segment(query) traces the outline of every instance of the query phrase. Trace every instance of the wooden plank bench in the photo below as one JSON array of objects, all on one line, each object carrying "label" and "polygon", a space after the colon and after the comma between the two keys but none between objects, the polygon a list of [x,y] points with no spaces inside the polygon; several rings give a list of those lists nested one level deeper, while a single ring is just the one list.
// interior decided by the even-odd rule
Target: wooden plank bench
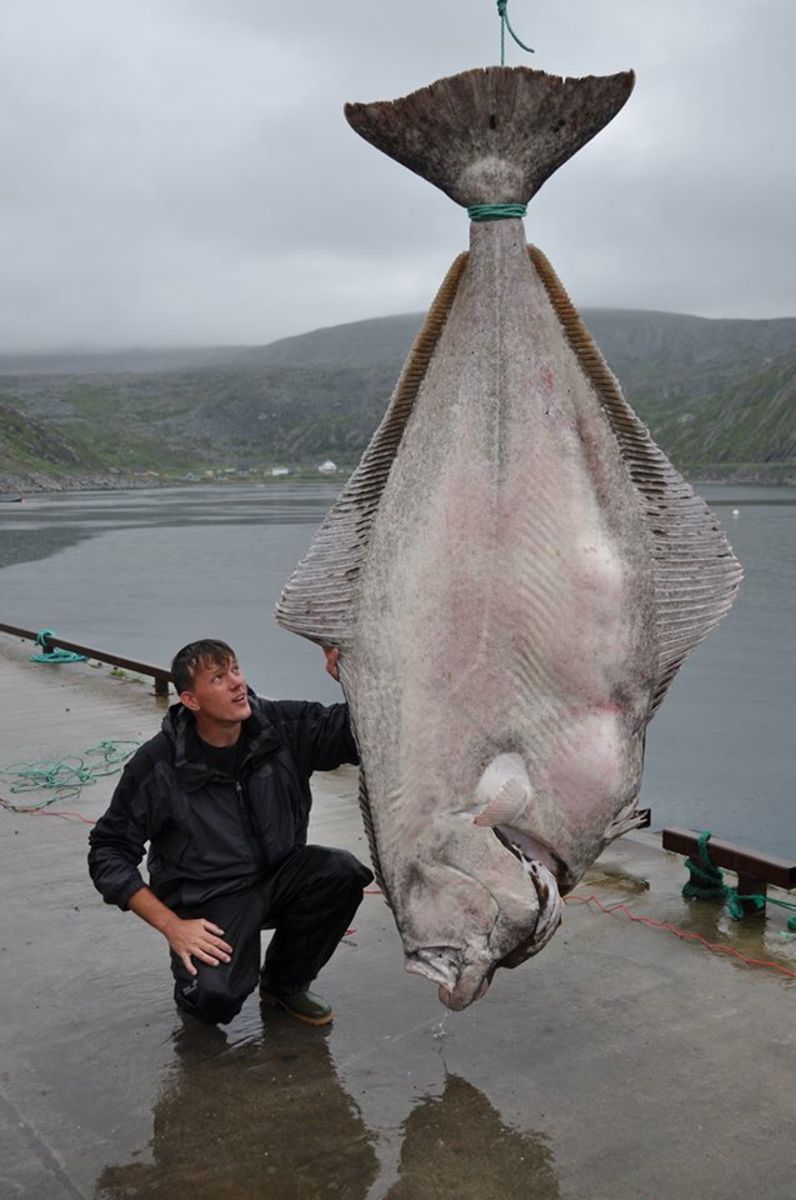
[{"label": "wooden plank bench", "polygon": [[[713,863],[717,866],[735,872],[738,878],[737,888],[739,896],[756,894],[765,898],[768,884],[787,890],[796,889],[796,864],[774,856],[766,855],[711,837],[707,849]],[[697,831],[670,826],[662,831],[662,848],[687,856],[696,856],[699,852],[698,839],[700,835]],[[761,911],[751,902],[743,901],[744,912]]]}]

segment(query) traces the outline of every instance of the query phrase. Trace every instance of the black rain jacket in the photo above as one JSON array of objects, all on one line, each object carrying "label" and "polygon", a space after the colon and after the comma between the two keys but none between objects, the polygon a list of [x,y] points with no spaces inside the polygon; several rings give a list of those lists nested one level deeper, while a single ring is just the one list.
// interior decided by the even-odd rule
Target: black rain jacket
[{"label": "black rain jacket", "polygon": [[169,709],[159,734],[139,748],[126,766],[108,808],[89,834],[89,872],[105,901],[126,910],[130,897],[146,883],[138,869],[148,841],[149,887],[172,909],[199,907],[217,896],[251,887],[272,872],[296,847],[305,844],[311,803],[309,777],[314,770],[332,770],[344,762],[359,763],[345,703],[326,707],[312,702],[263,700],[250,693],[251,715],[243,724],[244,754],[237,781],[210,768],[204,760],[191,713],[179,703]]}]

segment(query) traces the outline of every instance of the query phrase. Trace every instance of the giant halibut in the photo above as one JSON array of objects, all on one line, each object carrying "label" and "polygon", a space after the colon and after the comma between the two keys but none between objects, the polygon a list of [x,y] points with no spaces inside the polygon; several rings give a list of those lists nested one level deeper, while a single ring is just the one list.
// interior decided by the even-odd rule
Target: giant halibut
[{"label": "giant halibut", "polygon": [[545,945],[560,920],[560,900],[611,840],[636,824],[646,727],[687,653],[715,626],[731,604],[742,573],[713,515],[661,453],[627,402],[544,256],[526,243],[519,212],[548,176],[612,118],[632,91],[633,73],[565,80],[532,69],[503,67],[465,72],[394,102],[347,105],[346,118],[362,136],[466,206],[519,206],[475,210],[471,231],[471,250],[454,261],[407,361],[384,418],[354,473],[283,592],[276,617],[285,628],[340,651],[340,672],[362,758],[361,803],[375,868],[403,940],[407,968],[437,981],[441,1000],[458,1009],[482,995],[497,965],[515,966]]}]

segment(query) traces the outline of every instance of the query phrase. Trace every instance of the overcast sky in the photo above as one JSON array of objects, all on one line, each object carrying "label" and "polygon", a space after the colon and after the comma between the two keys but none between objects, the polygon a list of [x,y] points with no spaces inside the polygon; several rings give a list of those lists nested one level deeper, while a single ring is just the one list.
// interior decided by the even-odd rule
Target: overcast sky
[{"label": "overcast sky", "polygon": [[[0,0],[0,350],[174,344],[262,343],[324,325],[426,308],[452,257],[468,243],[467,215],[442,193],[357,138],[342,116],[343,102],[395,98],[442,76],[499,62],[499,21],[492,0]],[[636,69],[636,92],[613,123],[547,182],[528,209],[527,237],[546,251],[577,304],[651,308],[712,316],[757,317],[796,315],[796,157],[794,153],[796,0],[509,0],[509,14],[519,35],[537,49],[532,57],[510,44],[506,60],[572,76]]]}]

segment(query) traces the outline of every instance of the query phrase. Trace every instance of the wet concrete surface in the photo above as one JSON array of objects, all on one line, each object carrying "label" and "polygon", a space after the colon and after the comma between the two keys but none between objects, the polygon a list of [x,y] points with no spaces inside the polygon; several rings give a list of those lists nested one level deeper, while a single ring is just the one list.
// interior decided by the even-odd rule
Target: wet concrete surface
[{"label": "wet concrete surface", "polygon": [[[76,820],[0,812],[0,960],[4,1045],[0,1083],[0,1197],[38,1200],[218,1197],[224,1200],[498,1200],[673,1200],[688,1197],[792,1196],[796,1050],[794,980],[769,968],[752,968],[652,927],[577,901],[567,903],[564,926],[540,956],[512,972],[499,972],[487,998],[460,1014],[441,1007],[432,984],[403,972],[400,942],[381,896],[366,895],[350,933],[316,984],[338,1014],[327,1030],[304,1027],[252,997],[234,1023],[215,1030],[187,1023],[174,1011],[165,941],[135,917],[104,905],[85,875],[86,827]],[[145,738],[158,727],[159,711],[147,688],[87,667],[35,668],[25,662],[31,647],[0,637],[1,761],[73,752],[102,738]],[[576,894],[706,937],[796,972],[796,949],[778,912],[735,925],[718,905],[682,900],[683,860],[657,851],[652,835],[635,835],[612,846]],[[318,778],[311,838],[367,856],[354,795],[353,769]],[[89,820],[102,812],[114,782],[109,778],[84,791],[68,808]]]}]

